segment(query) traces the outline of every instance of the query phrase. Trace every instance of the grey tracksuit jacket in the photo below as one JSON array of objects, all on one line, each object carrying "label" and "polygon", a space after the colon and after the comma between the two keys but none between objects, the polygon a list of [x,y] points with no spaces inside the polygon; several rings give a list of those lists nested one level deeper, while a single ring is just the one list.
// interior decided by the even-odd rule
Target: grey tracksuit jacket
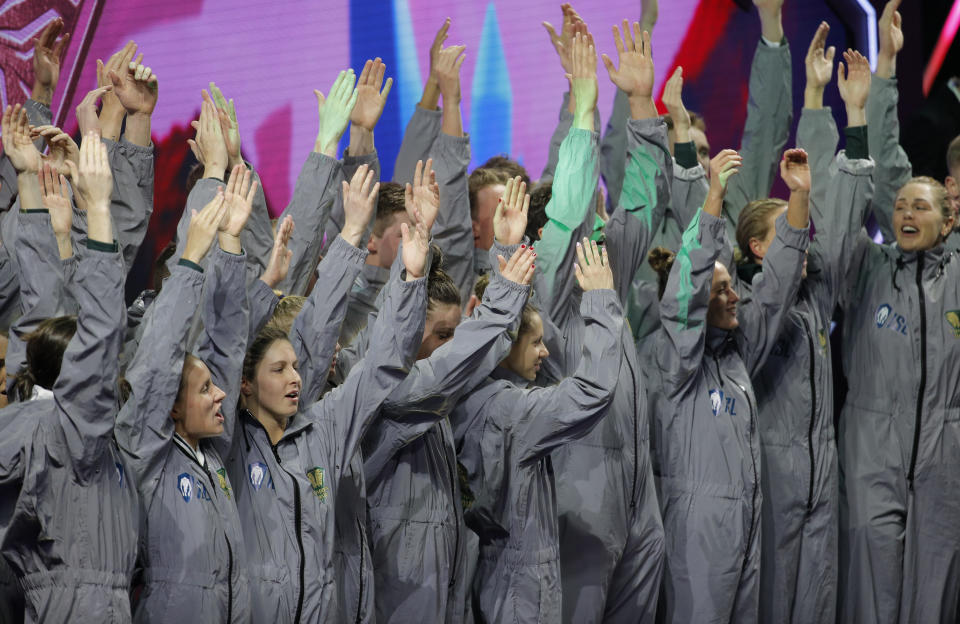
[{"label": "grey tracksuit jacket", "polygon": [[0,525],[3,531],[1,552],[19,579],[26,598],[26,622],[128,622],[132,619],[128,594],[134,566],[139,525],[138,499],[133,480],[113,440],[117,359],[122,340],[124,308],[114,304],[123,297],[124,265],[117,247],[90,242],[92,248],[83,250],[74,280],[68,282],[79,305],[78,327],[64,354],[60,376],[53,388],[54,398],[13,404],[0,412],[0,488],[4,493]]},{"label": "grey tracksuit jacket", "polygon": [[598,290],[585,293],[580,308],[586,327],[583,356],[575,374],[553,387],[526,389],[519,385],[528,383],[506,369],[498,367],[489,381],[462,400],[451,417],[459,457],[476,500],[466,515],[466,524],[480,536],[479,561],[473,589],[473,604],[481,622],[530,622],[557,623],[561,621],[560,560],[555,476],[551,452],[574,439],[585,436],[609,410],[623,357],[621,345],[622,311],[614,290]]},{"label": "grey tracksuit jacket", "polygon": [[[246,257],[215,250],[204,275],[198,266],[184,261],[174,267],[145,324],[143,339],[126,375],[133,392],[117,417],[116,436],[142,497],[144,526],[139,549],[145,584],[134,614],[136,622],[208,622],[241,623],[250,622],[250,587],[235,496],[223,459],[236,432],[236,405],[247,336]],[[201,439],[198,448],[204,460],[176,433],[170,414],[180,383],[190,321],[200,300],[205,325],[196,354],[209,368],[212,383],[227,393],[220,410],[224,418],[224,433],[219,437]]]},{"label": "grey tracksuit jacket", "polygon": [[905,253],[896,246],[878,246],[862,231],[856,242],[841,302],[844,309],[843,362],[849,385],[838,433],[840,465],[840,621],[875,622],[956,622],[960,613],[960,418],[960,369],[960,257],[941,246],[925,251]]},{"label": "grey tracksuit jacket", "polygon": [[[813,217],[818,229],[811,245],[808,272],[788,312],[772,350],[764,365],[752,376],[759,414],[758,423],[763,454],[760,621],[774,623],[812,623],[833,621],[836,617],[837,543],[839,501],[837,456],[833,422],[833,376],[829,338],[832,315],[840,294],[847,264],[870,200],[872,160],[849,160],[841,151],[832,167],[838,172],[832,176],[814,162],[815,186],[824,187],[824,200],[813,200]],[[752,285],[749,279],[741,279],[744,307],[752,297]]]},{"label": "grey tracksuit jacket", "polygon": [[511,345],[507,330],[515,330],[530,289],[494,275],[475,317],[460,325],[451,341],[437,349],[429,358],[417,361],[406,379],[385,401],[380,417],[367,432],[362,445],[366,481],[371,545],[375,575],[377,622],[459,622],[463,616],[467,591],[466,572],[465,533],[453,433],[447,417],[460,398],[482,382],[508,353]]},{"label": "grey tracksuit jacket", "polygon": [[[357,452],[361,437],[386,397],[407,375],[422,334],[426,302],[426,278],[404,283],[399,275],[386,286],[384,303],[370,339],[379,347],[355,368],[342,384],[313,404],[304,405],[290,421],[279,443],[272,445],[264,427],[246,411],[241,416],[242,429],[228,458],[229,470],[235,485],[254,591],[255,620],[266,618],[281,622],[345,622],[344,612],[357,617],[355,604],[340,606],[340,568],[335,565],[335,508],[350,460]],[[340,307],[331,332],[334,344],[345,306]],[[354,249],[360,263],[363,253]]]},{"label": "grey tracksuit jacket", "polygon": [[[622,362],[609,415],[587,435],[556,450],[552,455],[556,471],[564,622],[653,622],[663,568],[663,534],[649,454],[649,428],[646,393],[639,359],[629,327],[623,323],[619,342]],[[597,135],[573,128],[561,146],[551,202],[546,209],[549,220],[536,247],[541,277],[534,288],[542,304],[546,343],[552,354],[544,364],[544,378],[553,382],[573,373],[581,359],[588,328],[576,307],[579,290],[569,269],[575,258],[575,243],[593,231],[593,191],[597,182]],[[630,153],[620,205],[611,216],[604,229],[618,297],[622,302],[630,288],[631,277],[646,257],[648,245],[670,200],[669,182],[672,160],[667,148],[665,123],[658,119],[630,121],[627,128]]]},{"label": "grey tracksuit jacket", "polygon": [[776,223],[777,234],[765,259],[765,270],[754,282],[753,299],[739,309],[740,328],[730,331],[706,326],[706,314],[716,259],[724,247],[725,222],[700,211],[688,227],[660,304],[662,327],[657,331],[654,361],[647,371],[655,378],[652,447],[666,538],[667,568],[664,585],[662,616],[666,622],[722,621],[758,622],[761,494],[761,457],[756,404],[750,377],[762,365],[777,336],[789,302],[795,300],[809,231],[790,228],[783,214]]}]

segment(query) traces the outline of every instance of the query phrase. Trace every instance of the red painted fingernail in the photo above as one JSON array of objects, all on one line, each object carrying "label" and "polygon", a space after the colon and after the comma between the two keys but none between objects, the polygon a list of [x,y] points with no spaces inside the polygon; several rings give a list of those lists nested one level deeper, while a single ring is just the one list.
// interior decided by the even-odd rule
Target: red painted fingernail
[{"label": "red painted fingernail", "polygon": [[521,246],[521,249],[525,249],[526,247],[525,243],[524,245],[523,243]]}]

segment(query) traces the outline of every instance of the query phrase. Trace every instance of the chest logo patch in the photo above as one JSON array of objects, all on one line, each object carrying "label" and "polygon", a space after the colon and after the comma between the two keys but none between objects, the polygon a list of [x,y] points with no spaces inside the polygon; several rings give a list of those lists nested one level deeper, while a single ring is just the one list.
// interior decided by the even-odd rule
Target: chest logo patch
[{"label": "chest logo patch", "polygon": [[713,415],[717,416],[720,412],[723,406],[724,400],[724,395],[721,389],[711,389],[709,393]]},{"label": "chest logo patch", "polygon": [[216,471],[217,478],[218,476],[219,485],[229,501],[231,497],[231,489],[228,482],[225,469],[221,468]]},{"label": "chest logo patch", "polygon": [[948,322],[951,326],[953,330],[953,333],[956,338],[960,338],[960,310],[952,310],[945,313],[945,317]]},{"label": "chest logo patch", "polygon": [[256,490],[260,490],[263,484],[267,474],[267,468],[265,464],[261,462],[254,462],[248,465],[248,476],[252,487]]},{"label": "chest logo patch", "polygon": [[875,314],[875,322],[878,329],[886,329],[905,336],[909,335],[907,331],[908,327],[907,319],[901,314],[897,313],[889,304],[884,303],[879,306]]},{"label": "chest logo patch", "polygon": [[875,315],[875,321],[878,328],[883,328],[888,320],[890,313],[892,309],[890,305],[886,304],[881,304],[878,308]]},{"label": "chest logo patch", "polygon": [[193,496],[194,484],[194,478],[188,473],[181,473],[177,479],[178,489],[184,501],[189,502]]},{"label": "chest logo patch", "polygon": [[319,498],[322,503],[327,499],[327,489],[324,483],[324,469],[320,467],[315,467],[306,472],[306,474],[311,484],[314,494]]},{"label": "chest logo patch", "polygon": [[822,351],[826,348],[828,340],[827,337],[827,333],[825,329],[819,329],[818,334],[819,344]]}]

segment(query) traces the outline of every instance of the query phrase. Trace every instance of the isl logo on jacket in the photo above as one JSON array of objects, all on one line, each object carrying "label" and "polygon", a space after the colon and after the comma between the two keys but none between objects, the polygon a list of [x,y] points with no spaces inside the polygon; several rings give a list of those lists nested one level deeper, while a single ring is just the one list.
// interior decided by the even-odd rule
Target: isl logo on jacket
[{"label": "isl logo on jacket", "polygon": [[724,400],[724,395],[721,389],[711,389],[709,393],[713,415],[717,416],[720,412],[723,406]]},{"label": "isl logo on jacket", "polygon": [[182,473],[177,477],[178,488],[182,497],[185,502],[190,502],[192,495],[193,497],[194,483],[193,476],[188,473]]}]

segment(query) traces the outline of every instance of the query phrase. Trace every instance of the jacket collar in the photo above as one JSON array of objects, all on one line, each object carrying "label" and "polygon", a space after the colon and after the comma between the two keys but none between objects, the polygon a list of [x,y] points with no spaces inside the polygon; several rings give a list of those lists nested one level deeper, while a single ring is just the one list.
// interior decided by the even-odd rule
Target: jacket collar
[{"label": "jacket collar", "polygon": [[530,381],[524,378],[507,368],[502,366],[496,366],[489,376],[492,378],[498,380],[505,380],[521,388],[527,388],[531,385]]}]

